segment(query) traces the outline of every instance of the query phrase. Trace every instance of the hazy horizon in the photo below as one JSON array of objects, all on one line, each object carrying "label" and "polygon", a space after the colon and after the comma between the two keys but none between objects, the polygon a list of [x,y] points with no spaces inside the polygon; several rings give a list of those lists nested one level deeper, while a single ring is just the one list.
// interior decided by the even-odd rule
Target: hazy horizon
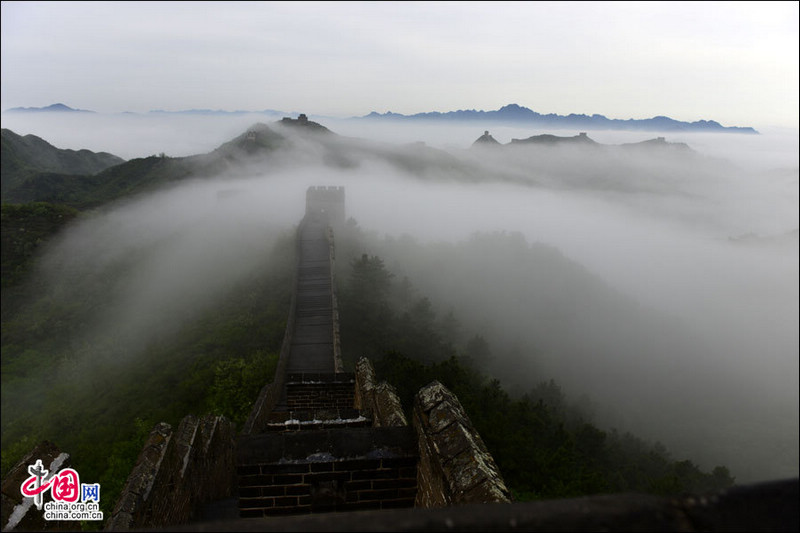
[{"label": "hazy horizon", "polygon": [[646,118],[662,115],[689,122],[710,118],[727,126],[798,127],[798,3],[792,2],[326,2],[2,2],[1,109],[47,106],[61,101],[71,107],[104,112],[198,109],[274,109],[333,117],[362,116],[372,111],[408,114],[473,108],[491,110],[513,102],[543,113],[601,114],[611,118]]}]

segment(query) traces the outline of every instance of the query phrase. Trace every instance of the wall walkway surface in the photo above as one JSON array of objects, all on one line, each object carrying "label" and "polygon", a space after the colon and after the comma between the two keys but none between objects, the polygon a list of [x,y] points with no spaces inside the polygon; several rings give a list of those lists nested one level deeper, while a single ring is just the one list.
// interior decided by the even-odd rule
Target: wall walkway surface
[{"label": "wall walkway surface", "polygon": [[413,506],[417,490],[417,447],[413,431],[408,427],[373,427],[372,411],[362,413],[356,401],[356,374],[341,372],[341,358],[338,342],[338,318],[333,280],[334,245],[332,229],[327,225],[328,217],[310,208],[298,231],[298,256],[293,324],[286,357],[284,376],[275,378],[274,384],[283,383],[280,396],[265,415],[267,401],[261,402],[260,414],[250,417],[256,420],[239,439],[237,449],[238,499],[239,515],[243,518],[293,514],[406,507]]}]

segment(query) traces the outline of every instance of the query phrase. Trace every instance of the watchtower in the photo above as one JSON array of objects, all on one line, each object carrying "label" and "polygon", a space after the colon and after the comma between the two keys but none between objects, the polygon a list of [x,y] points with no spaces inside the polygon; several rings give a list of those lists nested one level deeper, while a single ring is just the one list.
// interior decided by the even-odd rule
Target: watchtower
[{"label": "watchtower", "polygon": [[344,224],[345,220],[345,194],[344,187],[340,186],[312,186],[307,189],[306,198],[306,216],[321,215],[326,216],[330,225],[335,226]]}]

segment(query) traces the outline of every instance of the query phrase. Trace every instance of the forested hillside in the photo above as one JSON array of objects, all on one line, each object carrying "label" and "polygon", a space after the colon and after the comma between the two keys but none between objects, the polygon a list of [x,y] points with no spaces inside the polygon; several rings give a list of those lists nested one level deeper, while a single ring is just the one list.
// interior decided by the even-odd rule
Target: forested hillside
[{"label": "forested hillside", "polygon": [[67,175],[91,175],[124,162],[121,158],[105,152],[95,153],[85,149],[81,150],[58,149],[39,137],[32,135],[21,136],[8,129],[3,128],[0,149],[2,176],[2,192],[4,196],[18,186],[40,173],[57,173]]},{"label": "forested hillside", "polygon": [[[72,455],[74,465],[86,478],[101,482],[104,492],[103,504],[109,511],[149,431],[159,421],[176,424],[187,414],[213,412],[227,416],[241,427],[262,385],[272,379],[285,325],[293,263],[293,235],[289,234],[261,252],[263,268],[232,288],[218,304],[143,347],[124,346],[112,330],[87,337],[87,323],[96,322],[95,313],[106,305],[120,272],[105,271],[91,282],[79,282],[72,286],[43,283],[34,276],[24,298],[6,302],[4,289],[2,343],[2,464],[3,474],[40,440],[50,440]],[[282,260],[266,262],[269,257],[278,257]],[[106,344],[92,347],[89,342]]]},{"label": "forested hillside", "polygon": [[[563,498],[599,493],[638,492],[664,495],[685,492],[702,492],[731,486],[735,480],[724,465],[705,473],[688,458],[674,458],[662,444],[648,442],[628,432],[597,427],[593,422],[591,402],[566,397],[557,383],[543,375],[538,380],[532,380],[523,392],[509,393],[501,382],[486,371],[492,356],[492,347],[480,333],[466,330],[455,310],[437,314],[437,305],[417,289],[414,282],[407,277],[400,278],[388,269],[381,257],[369,253],[369,244],[363,232],[352,222],[339,240],[339,290],[343,355],[350,365],[361,354],[373,358],[378,376],[395,386],[405,408],[410,409],[417,391],[435,378],[456,394],[496,460],[508,484],[518,499]],[[525,243],[517,240],[518,254],[525,254]],[[521,366],[517,371],[530,377],[529,367]],[[390,248],[395,241],[389,240],[385,247]]]},{"label": "forested hillside", "polygon": [[3,129],[3,203],[45,202],[62,204],[79,209],[95,208],[119,200],[150,192],[189,178],[206,178],[226,172],[233,173],[250,159],[268,154],[285,143],[285,137],[263,124],[255,124],[250,130],[207,154],[174,158],[161,154],[125,161],[109,154],[94,154],[88,151],[58,150],[36,136],[21,137],[8,130]]}]

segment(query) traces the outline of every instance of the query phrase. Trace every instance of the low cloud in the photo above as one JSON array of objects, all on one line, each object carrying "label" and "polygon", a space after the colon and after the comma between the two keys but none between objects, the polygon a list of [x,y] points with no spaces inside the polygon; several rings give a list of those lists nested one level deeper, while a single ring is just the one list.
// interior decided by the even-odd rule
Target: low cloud
[{"label": "low cloud", "polygon": [[[663,441],[677,456],[699,460],[705,469],[726,463],[741,482],[798,475],[798,179],[796,145],[787,155],[785,137],[770,135],[666,138],[668,142],[686,142],[694,153],[615,149],[591,150],[513,146],[479,152],[467,148],[483,131],[459,129],[414,130],[381,125],[359,130],[356,122],[325,124],[351,138],[322,140],[294,136],[286,152],[259,159],[229,175],[191,181],[120,204],[73,227],[49,251],[42,265],[52,290],[90,290],[94,279],[115,275],[102,305],[74,342],[103,344],[112,336],[132,353],[214,305],[229,287],[269,261],[270,244],[302,219],[308,185],[345,185],[347,214],[372,236],[370,243],[397,275],[405,275],[444,312],[452,308],[466,326],[488,336],[498,357],[491,370],[519,387],[555,377],[575,397],[587,393],[598,406],[598,421]],[[126,122],[114,134],[131,142],[126,154],[85,137],[85,148],[123,155],[161,151],[170,155],[215,142],[205,153],[246,130],[182,130],[182,137],[160,145],[138,144],[142,132]],[[646,140],[646,135],[597,132],[589,135],[609,145]],[[474,235],[517,234],[519,246],[492,248]],[[494,137],[525,138],[536,133],[497,128]],[[58,141],[42,131],[35,133],[61,148]]]}]

